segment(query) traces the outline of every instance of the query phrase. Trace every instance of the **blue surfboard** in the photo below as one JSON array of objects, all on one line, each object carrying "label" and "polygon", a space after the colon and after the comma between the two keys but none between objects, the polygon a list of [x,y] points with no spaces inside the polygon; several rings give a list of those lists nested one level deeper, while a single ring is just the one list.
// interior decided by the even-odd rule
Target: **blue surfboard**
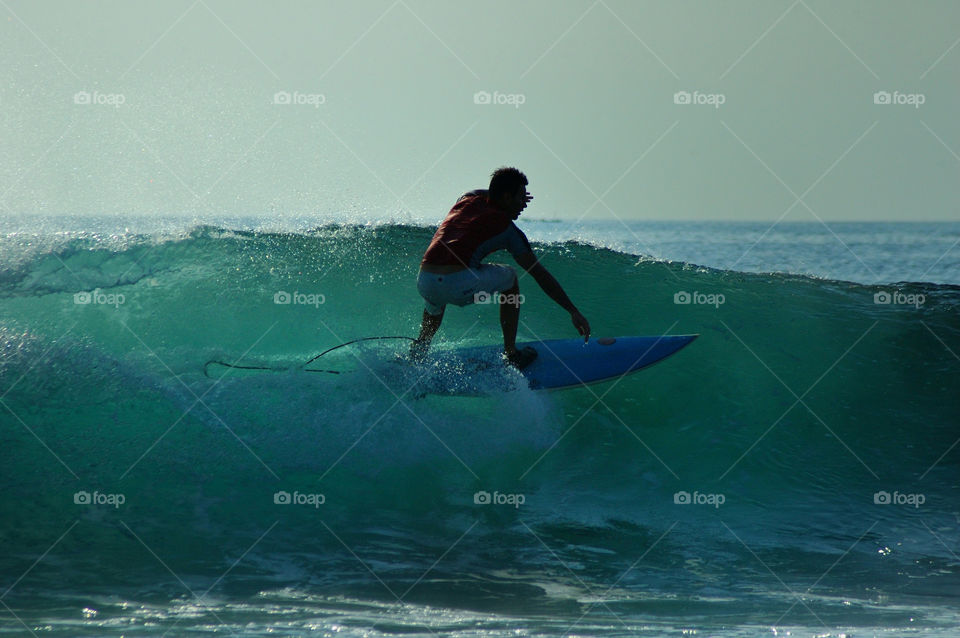
[{"label": "blue surfboard", "polygon": [[420,389],[421,393],[478,396],[517,388],[518,376],[530,389],[541,390],[572,388],[615,379],[640,370],[660,361],[682,349],[699,335],[641,336],[592,339],[586,343],[581,339],[559,339],[517,343],[518,348],[529,346],[537,350],[538,358],[520,372],[505,365],[501,356],[502,345],[459,348],[435,353],[428,364],[434,369],[424,375]]},{"label": "blue surfboard", "polygon": [[204,366],[204,375],[219,379],[229,376],[244,376],[266,372],[348,374],[367,371],[399,392],[418,397],[430,394],[470,396],[482,396],[526,388],[541,390],[572,388],[615,379],[650,366],[677,352],[699,336],[695,334],[670,336],[637,336],[591,339],[586,343],[580,338],[547,340],[517,343],[518,348],[530,346],[537,350],[539,356],[521,372],[507,365],[502,356],[502,344],[444,349],[434,347],[425,361],[413,364],[405,354],[399,353],[389,360],[377,353],[363,361],[363,365],[355,365],[354,354],[343,358],[352,365],[337,369],[306,367],[327,353],[353,343],[387,339],[397,339],[401,337],[373,337],[363,338],[328,349],[305,364],[288,365],[209,361]]}]

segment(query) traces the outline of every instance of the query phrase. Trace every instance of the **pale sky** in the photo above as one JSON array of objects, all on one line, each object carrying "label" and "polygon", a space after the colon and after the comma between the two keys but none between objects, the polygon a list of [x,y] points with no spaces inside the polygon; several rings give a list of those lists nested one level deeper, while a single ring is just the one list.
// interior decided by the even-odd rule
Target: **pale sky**
[{"label": "pale sky", "polygon": [[454,0],[377,0],[256,3],[236,0],[185,0],[100,2],[3,0],[0,42],[4,69],[0,92],[0,211],[4,214],[169,214],[203,217],[341,215],[358,222],[390,218],[438,221],[461,192],[485,185],[492,168],[512,164],[527,172],[535,198],[527,218],[658,220],[959,220],[960,201],[960,4],[954,0],[911,2],[829,0],[683,1],[598,0],[461,2]]}]

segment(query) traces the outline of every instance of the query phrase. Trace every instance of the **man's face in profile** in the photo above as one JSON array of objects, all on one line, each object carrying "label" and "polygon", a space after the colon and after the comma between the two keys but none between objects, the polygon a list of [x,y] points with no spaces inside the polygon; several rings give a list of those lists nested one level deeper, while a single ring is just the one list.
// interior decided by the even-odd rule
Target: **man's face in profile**
[{"label": "man's face in profile", "polygon": [[515,221],[527,206],[532,197],[527,191],[525,186],[518,189],[514,194],[503,198],[503,203],[506,210],[512,217]]}]

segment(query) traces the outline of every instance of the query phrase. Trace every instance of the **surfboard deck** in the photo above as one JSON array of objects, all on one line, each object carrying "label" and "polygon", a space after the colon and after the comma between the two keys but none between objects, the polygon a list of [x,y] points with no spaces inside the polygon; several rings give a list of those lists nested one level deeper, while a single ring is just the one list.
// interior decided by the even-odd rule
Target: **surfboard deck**
[{"label": "surfboard deck", "polygon": [[518,377],[522,378],[531,390],[554,390],[577,387],[615,379],[650,366],[677,352],[696,339],[698,334],[669,336],[634,336],[593,339],[586,343],[581,339],[560,339],[517,343],[518,349],[529,346],[538,350],[538,358],[521,372],[506,366],[502,358],[502,345],[496,345],[460,348],[435,353],[426,364],[434,369],[422,374],[420,393],[433,394],[479,396],[517,388]]}]

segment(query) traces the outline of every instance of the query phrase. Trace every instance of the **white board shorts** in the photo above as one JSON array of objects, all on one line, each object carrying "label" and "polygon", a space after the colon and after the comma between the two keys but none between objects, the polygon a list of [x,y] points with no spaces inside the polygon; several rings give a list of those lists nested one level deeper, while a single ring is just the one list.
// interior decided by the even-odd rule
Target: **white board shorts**
[{"label": "white board shorts", "polygon": [[441,274],[420,271],[417,281],[417,289],[425,301],[425,311],[429,314],[435,316],[442,314],[447,303],[462,306],[477,302],[478,297],[508,290],[514,286],[517,280],[515,271],[512,267],[500,264],[481,264],[478,268],[461,270],[453,273]]}]

